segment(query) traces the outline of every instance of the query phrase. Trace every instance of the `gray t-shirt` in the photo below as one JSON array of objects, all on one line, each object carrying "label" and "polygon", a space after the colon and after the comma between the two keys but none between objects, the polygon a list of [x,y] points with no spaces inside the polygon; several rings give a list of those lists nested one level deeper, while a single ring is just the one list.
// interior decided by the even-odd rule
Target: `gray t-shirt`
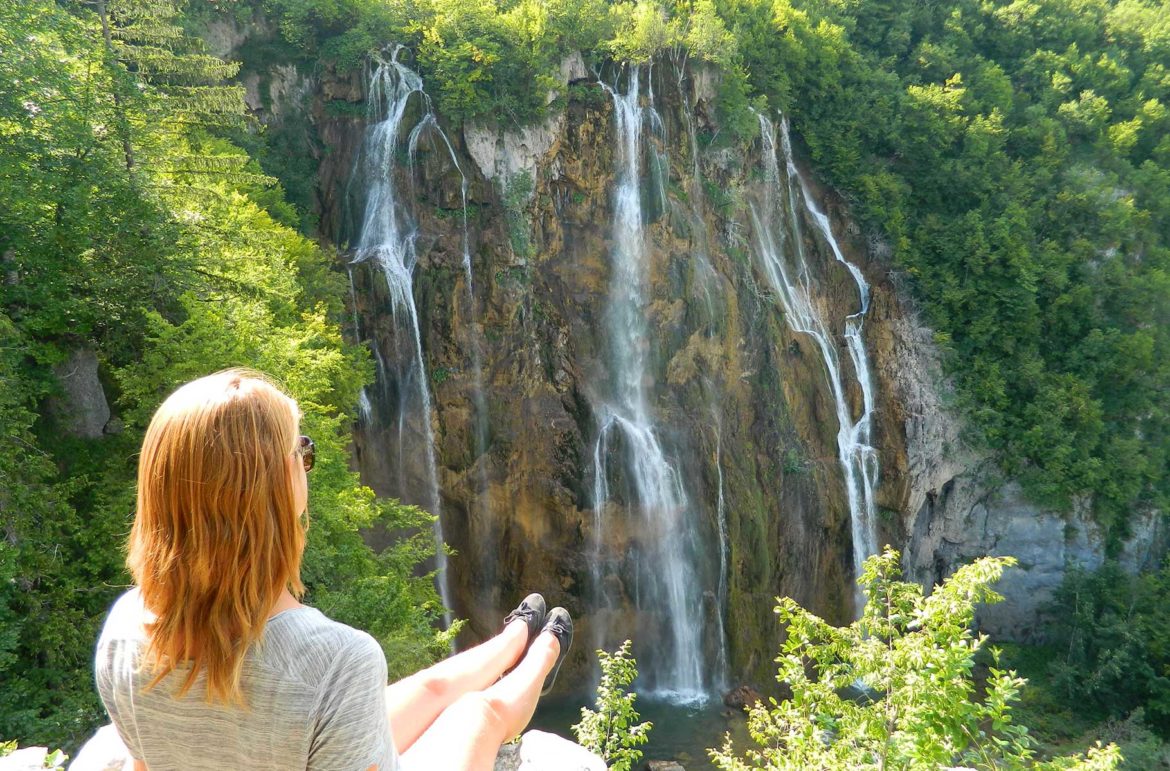
[{"label": "gray t-shirt", "polygon": [[120,735],[134,757],[144,761],[152,771],[172,769],[295,769],[356,771],[375,766],[381,771],[392,771],[399,766],[386,711],[387,664],[378,643],[367,634],[331,620],[313,608],[304,607],[279,613],[269,620],[260,641],[246,652],[240,684],[247,708],[207,703],[204,676],[180,699],[173,695],[186,673],[179,669],[153,688],[145,689],[154,676],[141,663],[146,644],[143,621],[147,614],[137,588],[121,596],[110,612],[97,646],[95,669],[99,694]]}]

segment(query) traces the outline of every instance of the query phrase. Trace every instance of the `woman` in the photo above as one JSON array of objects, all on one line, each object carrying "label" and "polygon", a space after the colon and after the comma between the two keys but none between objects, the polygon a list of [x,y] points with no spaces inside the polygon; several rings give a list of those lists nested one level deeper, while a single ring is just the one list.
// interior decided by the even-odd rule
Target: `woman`
[{"label": "woman", "polygon": [[561,607],[545,614],[543,598],[532,594],[506,618],[504,630],[491,640],[387,687],[387,665],[379,645],[367,634],[333,621],[297,600],[305,591],[298,575],[306,536],[307,472],[313,468],[313,442],[297,433],[300,415],[297,404],[258,373],[229,369],[179,387],[159,408],[147,429],[139,462],[137,511],[130,537],[128,562],[136,587],[115,602],[96,649],[96,677],[100,695],[138,771],[172,769],[491,769],[498,748],[527,725],[543,688],[550,686],[572,639],[572,621]]}]

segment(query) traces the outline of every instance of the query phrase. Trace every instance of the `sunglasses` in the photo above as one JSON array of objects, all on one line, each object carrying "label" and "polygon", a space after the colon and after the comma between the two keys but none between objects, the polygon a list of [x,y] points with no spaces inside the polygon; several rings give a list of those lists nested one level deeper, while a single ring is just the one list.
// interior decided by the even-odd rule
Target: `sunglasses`
[{"label": "sunglasses", "polygon": [[296,452],[301,456],[305,472],[311,471],[315,463],[315,445],[312,439],[302,434],[299,438]]}]

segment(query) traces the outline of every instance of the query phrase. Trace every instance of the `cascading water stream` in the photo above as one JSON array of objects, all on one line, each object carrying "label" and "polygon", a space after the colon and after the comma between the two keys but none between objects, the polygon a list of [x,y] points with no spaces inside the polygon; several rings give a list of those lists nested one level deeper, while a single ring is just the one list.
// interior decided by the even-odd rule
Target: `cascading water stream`
[{"label": "cascading water stream", "polygon": [[[759,262],[783,309],[786,322],[794,331],[810,336],[821,352],[839,423],[837,438],[839,460],[844,473],[851,523],[854,574],[859,576],[863,560],[877,552],[875,489],[878,477],[878,457],[869,440],[874,403],[873,388],[861,325],[869,303],[869,288],[859,268],[845,259],[832,233],[827,216],[818,210],[793,160],[786,119],[781,121],[781,144],[785,162],[785,176],[780,174],[775,127],[767,117],[758,113],[765,168],[763,212],[755,202],[750,205]],[[855,422],[846,394],[838,351],[813,294],[799,216],[803,208],[838,261],[849,271],[859,289],[860,309],[845,318],[843,335],[862,396],[863,413]]]},{"label": "cascading water stream", "polygon": [[[609,359],[608,396],[595,408],[600,428],[594,451],[595,588],[603,603],[612,607],[614,598],[607,595],[605,569],[632,575],[632,600],[640,614],[653,614],[664,631],[662,654],[645,662],[642,673],[650,682],[649,693],[680,702],[702,702],[708,697],[702,646],[705,624],[698,574],[699,558],[694,512],[678,471],[668,458],[658,436],[645,389],[648,354],[646,253],[640,187],[643,129],[648,111],[640,105],[639,70],[632,68],[625,95],[602,83],[613,99],[616,125],[618,170],[614,199],[612,273],[605,317]],[[603,554],[607,517],[627,516],[642,528],[641,554],[622,556],[627,564],[605,565]],[[613,498],[607,463],[621,464],[620,473],[625,485],[620,501]],[[604,644],[607,631],[598,625],[598,644]]]},{"label": "cascading water stream", "polygon": [[712,405],[716,444],[715,465],[717,476],[717,490],[716,513],[719,543],[719,573],[716,593],[717,609],[717,631],[719,642],[716,673],[718,690],[727,688],[726,675],[729,665],[723,614],[728,606],[729,593],[728,578],[729,541],[722,461],[722,428],[717,409]]},{"label": "cascading water stream", "polygon": [[[469,236],[467,203],[468,181],[449,139],[439,126],[434,113],[429,110],[411,132],[408,142],[408,161],[412,168],[415,162],[418,143],[424,132],[429,130],[438,135],[447,150],[449,158],[462,179],[460,187],[462,232],[462,262],[468,302],[468,334],[472,368],[472,399],[475,415],[473,445],[476,458],[483,458],[487,449],[487,409],[482,386],[482,345],[478,328],[478,315],[475,296]],[[482,461],[478,466],[478,504],[486,510],[489,505],[487,469]],[[479,576],[482,582],[494,580],[494,575]],[[480,521],[487,521],[489,517],[483,516]],[[414,178],[412,173],[411,180],[413,186]]]},{"label": "cascading water stream", "polygon": [[[379,374],[385,389],[392,377],[397,387],[397,435],[400,495],[407,495],[405,446],[413,440],[423,447],[411,446],[412,454],[421,451],[424,488],[417,501],[435,517],[434,532],[436,543],[436,580],[445,609],[452,607],[441,519],[441,506],[431,418],[432,405],[421,341],[418,313],[413,294],[413,274],[418,258],[416,250],[417,228],[396,187],[394,170],[397,163],[399,130],[410,97],[417,93],[424,96],[421,77],[397,61],[399,46],[388,61],[378,59],[371,75],[368,88],[369,121],[355,171],[366,184],[364,212],[353,263],[374,261],[386,279],[394,331],[395,356],[393,366],[388,366],[375,343]],[[416,427],[416,437],[408,436],[408,426]],[[449,610],[444,616],[448,626],[451,621]],[[422,120],[432,119],[428,103],[427,116]]]},{"label": "cascading water stream", "polygon": [[[722,297],[721,277],[715,270],[709,256],[709,234],[702,208],[704,197],[695,115],[685,83],[685,56],[681,61],[675,60],[676,87],[680,98],[689,145],[691,164],[688,195],[691,230],[693,280],[702,295],[705,317],[701,328],[707,339],[717,339]],[[728,604],[728,545],[727,518],[722,465],[722,426],[719,406],[722,401],[721,389],[711,379],[704,377],[702,381],[712,419],[712,428],[715,439],[715,464],[717,488],[715,517],[719,541],[719,558],[715,621],[718,644],[716,658],[716,684],[720,690],[725,689],[728,669],[728,656],[724,617]]]}]

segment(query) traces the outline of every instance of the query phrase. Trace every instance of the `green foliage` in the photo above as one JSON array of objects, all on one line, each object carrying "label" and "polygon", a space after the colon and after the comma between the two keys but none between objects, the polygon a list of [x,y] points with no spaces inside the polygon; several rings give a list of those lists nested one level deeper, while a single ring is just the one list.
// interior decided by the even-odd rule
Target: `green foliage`
[{"label": "green foliage", "polygon": [[526,211],[533,189],[533,180],[529,171],[523,170],[507,178],[504,187],[503,204],[510,242],[514,256],[521,258],[532,257],[532,247],[529,234],[530,228]]},{"label": "green foliage", "polygon": [[[432,551],[429,514],[391,502],[377,502],[348,468],[349,426],[359,390],[373,376],[365,351],[344,343],[339,332],[345,281],[329,268],[333,257],[274,217],[293,222],[286,204],[252,159],[217,134],[240,128],[241,90],[221,83],[235,68],[210,59],[177,26],[176,5],[161,0],[125,0],[93,4],[60,4],[47,0],[0,0],[0,76],[10,87],[0,90],[0,248],[0,381],[0,603],[0,734],[27,744],[74,747],[105,719],[92,684],[92,652],[105,611],[128,583],[122,550],[133,513],[135,461],[143,429],[157,404],[180,383],[230,365],[267,368],[299,402],[320,458],[310,483],[311,526],[303,571],[311,602],[340,620],[368,629],[383,643],[392,673],[405,674],[443,654],[447,641],[430,626],[442,611],[429,578],[413,572]],[[91,439],[69,436],[66,416],[45,408],[60,393],[52,368],[78,349],[92,349],[116,414],[105,435]],[[413,533],[382,553],[373,553],[358,532],[376,522],[395,532]]]},{"label": "green foliage", "polygon": [[1052,687],[1061,697],[1100,718],[1122,719],[1141,709],[1151,727],[1157,728],[1164,738],[1170,738],[1170,562],[1159,570],[1134,576],[1126,574],[1116,562],[1109,561],[1093,573],[1073,569],[1067,573],[1064,582],[1054,595],[1050,609],[1053,648],[1061,653],[1051,665]]},{"label": "green foliage", "polygon": [[612,654],[598,649],[601,677],[595,703],[596,711],[583,706],[581,713],[581,721],[572,727],[578,742],[587,749],[601,756],[609,769],[616,771],[631,771],[641,758],[642,752],[637,747],[646,743],[652,722],[638,722],[640,717],[634,706],[637,694],[628,690],[637,675],[636,661],[630,656],[631,641],[627,640]]},{"label": "green foliage", "polygon": [[372,0],[332,0],[322,3],[299,0],[251,0],[276,19],[283,39],[302,54],[325,59],[345,70],[357,69],[370,53],[393,44],[406,45],[445,118],[456,123],[473,118],[496,123],[527,124],[545,117],[549,92],[557,89],[561,60],[573,51],[641,64],[674,51],[722,66],[732,66],[738,58],[736,41],[713,0],[612,2],[605,0],[523,0],[503,4],[488,0],[429,0],[385,3]]},{"label": "green foliage", "polygon": [[[1167,220],[1170,186],[1166,99],[1168,34],[1162,4],[1135,0],[1119,4],[1096,0],[1072,4],[1007,2],[924,4],[817,2],[810,0],[722,0],[716,8],[737,42],[738,66],[749,82],[747,96],[786,111],[818,170],[847,195],[868,227],[883,234],[947,349],[963,404],[1008,473],[1022,479],[1031,494],[1045,504],[1066,508],[1076,496],[1092,496],[1102,521],[1121,530],[1134,505],[1165,506],[1170,496],[1170,413],[1165,399],[1170,345]],[[733,102],[740,101],[734,75],[724,77]],[[734,107],[720,120],[733,124]]]},{"label": "green foliage", "polygon": [[975,656],[987,639],[970,631],[976,605],[1001,599],[990,587],[1014,559],[985,557],[964,566],[926,597],[918,584],[900,581],[899,554],[888,548],[866,561],[859,580],[867,601],[860,619],[846,627],[833,627],[785,597],[774,610],[787,627],[787,638],[779,655],[777,680],[791,690],[791,697],[749,709],[749,731],[760,747],[738,757],[728,735],[722,749],[709,751],[717,767],[731,771],[751,769],[855,769],[870,768],[929,769],[957,765],[980,769],[1027,768],[1113,769],[1121,761],[1116,746],[1091,748],[1085,756],[1035,761],[1035,744],[1026,727],[1015,722],[1011,711],[1025,682],[1014,673],[991,666],[982,694],[977,692],[974,674]]},{"label": "green foliage", "polygon": [[649,63],[657,53],[680,44],[682,37],[680,20],[670,18],[665,7],[654,0],[640,0],[636,2],[617,2],[610,6],[609,12],[616,35],[604,45],[616,60],[639,64]]}]

